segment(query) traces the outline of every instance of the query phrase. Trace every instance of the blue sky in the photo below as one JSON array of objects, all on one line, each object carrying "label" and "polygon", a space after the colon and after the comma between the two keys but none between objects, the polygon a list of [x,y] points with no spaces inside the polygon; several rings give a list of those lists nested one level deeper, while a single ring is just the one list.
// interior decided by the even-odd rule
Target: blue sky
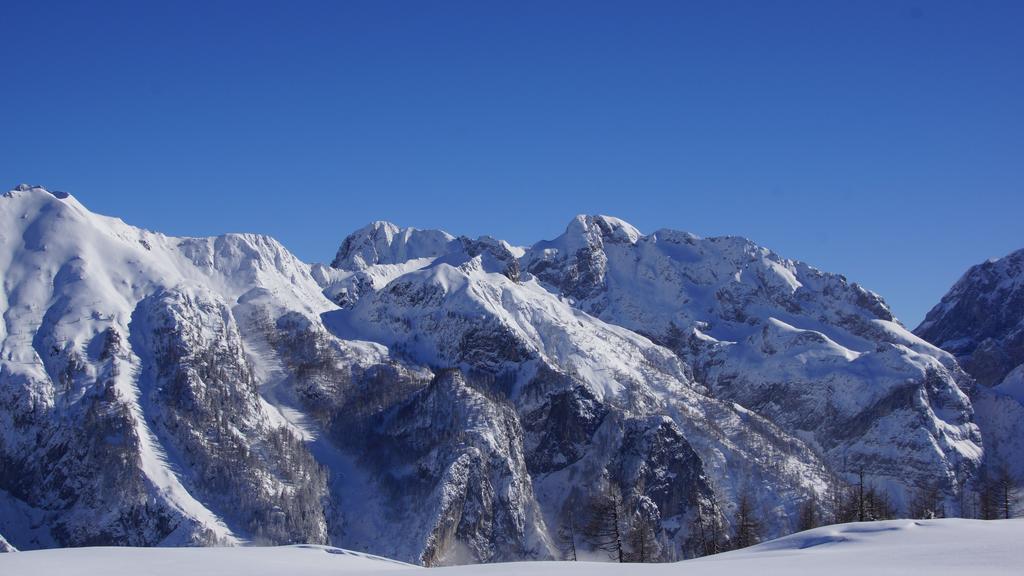
[{"label": "blue sky", "polygon": [[1015,1],[527,2],[352,2],[54,2],[8,0],[0,5],[5,34],[0,50],[0,186],[34,183],[72,192],[92,209],[152,229],[185,236],[247,230],[275,235],[304,260],[328,261],[346,233],[376,219],[470,235],[491,234],[519,244],[556,236],[577,212],[621,216],[647,232],[666,226],[706,235],[743,235],[790,257],[844,274],[885,296],[899,317],[912,327],[969,265],[1024,246],[1024,2]]}]

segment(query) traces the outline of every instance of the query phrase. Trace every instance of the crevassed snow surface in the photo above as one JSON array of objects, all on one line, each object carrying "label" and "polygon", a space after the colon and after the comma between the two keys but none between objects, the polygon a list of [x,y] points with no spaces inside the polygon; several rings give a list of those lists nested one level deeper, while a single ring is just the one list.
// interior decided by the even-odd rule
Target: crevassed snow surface
[{"label": "crevassed snow surface", "polygon": [[997,521],[947,519],[943,520],[901,520],[828,526],[795,534],[743,550],[673,564],[627,564],[580,562],[525,562],[425,569],[325,546],[294,546],[270,548],[187,548],[183,549],[91,548],[48,550],[0,555],[0,573],[9,576],[60,574],[67,576],[187,575],[262,576],[294,574],[319,575],[403,574],[427,569],[438,576],[482,575],[497,576],[525,575],[530,576],[593,576],[630,574],[655,576],[674,574],[685,576],[757,574],[761,576],[804,574],[852,575],[923,574],[934,576],[961,574],[984,575],[1019,574],[1024,568],[1024,549],[1019,545],[1024,536],[1024,519]]}]

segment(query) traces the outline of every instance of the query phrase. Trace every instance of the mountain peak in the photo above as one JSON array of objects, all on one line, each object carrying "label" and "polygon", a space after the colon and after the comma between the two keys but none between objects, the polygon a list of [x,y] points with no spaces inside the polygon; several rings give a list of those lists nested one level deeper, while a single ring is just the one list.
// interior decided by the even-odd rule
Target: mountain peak
[{"label": "mountain peak", "polygon": [[61,200],[69,198],[71,196],[67,192],[57,191],[51,191],[42,186],[23,183],[16,186],[9,191],[4,196],[9,198],[14,196],[17,193],[42,194],[46,194]]},{"label": "mountain peak", "polygon": [[954,354],[967,371],[982,383],[988,385],[998,384],[1009,372],[1024,361],[1024,299],[1024,250],[1019,250],[997,259],[990,259],[971,267],[927,314],[923,323],[915,329],[915,333],[932,343]]},{"label": "mountain peak", "polygon": [[591,242],[599,240],[634,244],[644,235],[635,227],[622,219],[603,215],[590,215],[580,214],[575,217],[566,228],[566,236],[586,239]]},{"label": "mountain peak", "polygon": [[349,235],[342,243],[331,266],[340,269],[361,269],[378,264],[395,264],[418,258],[435,258],[445,253],[449,244],[456,238],[452,235],[440,230],[421,230],[414,228],[402,228],[388,221],[375,221]]}]

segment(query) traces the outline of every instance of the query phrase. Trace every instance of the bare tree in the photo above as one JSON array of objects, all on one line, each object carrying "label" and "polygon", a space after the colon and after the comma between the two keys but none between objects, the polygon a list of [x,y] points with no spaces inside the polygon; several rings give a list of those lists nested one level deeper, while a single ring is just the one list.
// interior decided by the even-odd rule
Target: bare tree
[{"label": "bare tree", "polygon": [[693,543],[694,557],[707,556],[720,553],[725,550],[724,537],[724,530],[721,512],[714,494],[712,493],[706,502],[701,496],[696,499],[697,512],[691,523],[690,529],[691,539]]},{"label": "bare tree", "polygon": [[660,559],[662,550],[655,527],[647,511],[641,508],[635,512],[629,525],[627,542],[629,547],[628,560],[632,562],[655,562]]},{"label": "bare tree", "polygon": [[888,493],[883,489],[875,485],[870,485],[865,482],[865,476],[863,468],[859,468],[857,483],[848,490],[848,496],[845,502],[841,500],[836,515],[837,522],[864,521],[871,521],[889,519],[895,517],[895,507]]},{"label": "bare tree", "polygon": [[584,531],[585,536],[594,547],[608,553],[610,558],[622,563],[624,559],[623,540],[623,524],[625,520],[623,509],[623,502],[621,492],[617,486],[610,482],[603,492],[592,498],[589,507],[590,516]]},{"label": "bare tree", "polygon": [[961,472],[957,480],[957,493],[959,501],[959,517],[968,517],[967,504],[966,499],[967,493],[967,485],[968,477],[966,473]]},{"label": "bare tree", "polygon": [[990,520],[999,518],[998,501],[998,492],[997,485],[991,473],[987,471],[983,470],[976,483],[977,512],[976,516],[981,519]]},{"label": "bare tree", "polygon": [[946,516],[945,515],[941,491],[937,482],[930,482],[922,486],[918,487],[914,492],[910,504],[909,515],[913,518],[929,519]]},{"label": "bare tree", "polygon": [[706,524],[707,522],[703,504],[698,500],[696,513],[690,524],[690,528],[689,532],[693,550],[693,557],[699,557],[709,555],[714,553],[709,550],[707,528]]},{"label": "bare tree", "polygon": [[856,503],[857,517],[857,521],[862,522],[868,520],[868,514],[865,495],[864,472],[863,465],[858,470],[858,483],[856,487],[856,492],[857,498]]},{"label": "bare tree", "polygon": [[839,524],[856,520],[855,499],[851,495],[851,488],[840,478],[834,475],[829,487],[828,498],[829,506],[831,510],[831,524]]},{"label": "bare tree", "polygon": [[748,547],[758,543],[761,537],[762,527],[761,522],[757,519],[754,504],[748,490],[744,489],[741,493],[738,500],[736,514],[734,520],[734,548],[738,549]]},{"label": "bare tree", "polygon": [[809,497],[801,503],[798,513],[798,531],[803,531],[815,528],[821,525],[821,516],[820,505],[816,495],[813,492]]},{"label": "bare tree", "polygon": [[577,561],[576,540],[576,528],[573,514],[569,513],[567,522],[560,526],[557,537],[559,547],[563,554],[564,560]]},{"label": "bare tree", "polygon": [[896,510],[891,498],[885,490],[876,486],[870,486],[865,493],[865,507],[867,516],[867,520],[873,521],[891,519],[896,516]]},{"label": "bare tree", "polygon": [[991,482],[993,489],[992,491],[995,502],[996,517],[1000,517],[1006,519],[1013,517],[1020,498],[1017,479],[1013,475],[1008,466],[1004,462],[997,467]]}]

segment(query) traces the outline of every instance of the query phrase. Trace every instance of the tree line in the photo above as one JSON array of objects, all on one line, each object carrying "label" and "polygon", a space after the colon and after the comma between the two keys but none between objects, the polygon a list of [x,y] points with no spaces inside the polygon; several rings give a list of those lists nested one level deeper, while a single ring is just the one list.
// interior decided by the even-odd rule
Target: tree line
[{"label": "tree line", "polygon": [[[643,496],[625,498],[617,485],[610,481],[581,506],[564,514],[556,538],[564,560],[577,561],[581,550],[601,551],[615,562],[659,562],[676,560],[676,547],[668,542],[657,508]],[[794,525],[798,532],[830,524],[887,520],[899,517],[926,519],[947,517],[946,496],[938,482],[929,483],[912,491],[902,512],[885,488],[866,480],[864,468],[859,468],[854,483],[845,483],[837,480],[825,495],[811,494],[797,508]],[[683,557],[699,557],[747,547],[761,542],[765,534],[765,519],[750,490],[743,487],[739,492],[731,514],[725,514],[714,493],[693,498],[687,541],[683,545]],[[1018,513],[1021,502],[1020,482],[1005,464],[985,469],[971,482],[962,482],[958,487],[961,517],[984,519],[1012,518]]]},{"label": "tree line", "polygon": [[650,501],[641,496],[629,502],[625,500],[619,487],[611,482],[590,499],[582,511],[582,524],[577,524],[577,512],[570,512],[558,532],[557,542],[563,554],[563,559],[574,561],[578,559],[578,544],[588,544],[590,549],[606,553],[611,560],[619,562],[658,562],[667,560],[668,546],[658,522],[657,510]]},{"label": "tree line", "polygon": [[[627,500],[617,485],[610,483],[584,505],[581,510],[569,513],[558,531],[557,542],[565,560],[578,560],[580,548],[603,552],[613,561],[642,563],[673,561],[678,559],[675,548],[669,543],[661,526],[657,509],[647,498],[640,496]],[[691,527],[691,536],[699,550],[690,556],[701,556],[757,544],[762,539],[763,527],[750,492],[742,492],[729,528],[714,496],[697,500],[697,512]]]}]

